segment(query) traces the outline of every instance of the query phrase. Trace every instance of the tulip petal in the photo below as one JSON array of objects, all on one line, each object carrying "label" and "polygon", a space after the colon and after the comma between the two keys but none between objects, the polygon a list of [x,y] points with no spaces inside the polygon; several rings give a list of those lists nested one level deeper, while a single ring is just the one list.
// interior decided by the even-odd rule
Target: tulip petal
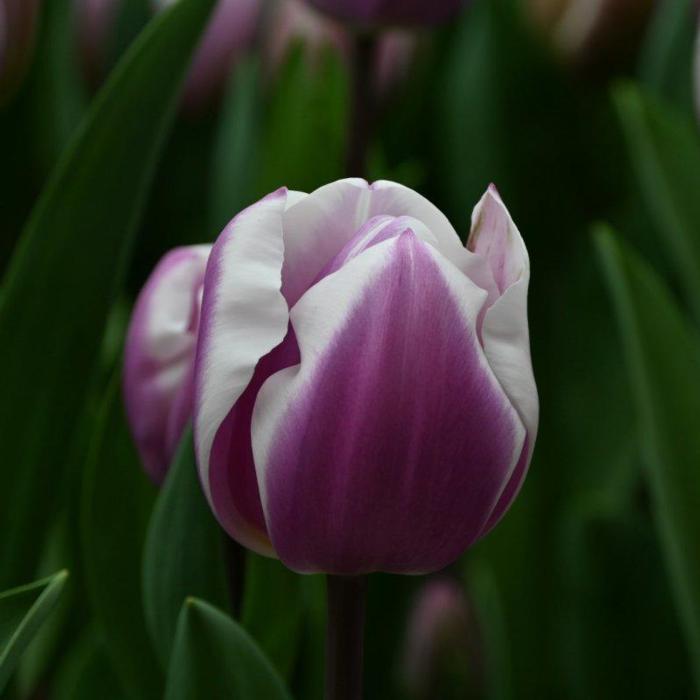
[{"label": "tulip petal", "polygon": [[223,527],[242,544],[262,553],[270,553],[261,512],[253,467],[245,462],[238,464],[228,462],[227,435],[223,435],[214,451],[215,440],[227,417],[250,383],[259,360],[281,343],[287,333],[289,311],[280,290],[283,255],[282,216],[288,200],[288,191],[282,188],[240,213],[221,234],[213,247],[205,277],[201,324],[195,368],[195,440],[200,476],[206,496]]},{"label": "tulip petal", "polygon": [[439,251],[483,289],[491,290],[494,285],[490,271],[481,257],[464,248],[456,232],[444,214],[423,196],[405,186],[387,181],[378,181],[370,185],[363,179],[353,178],[338,181],[317,189],[302,201],[290,207],[284,217],[285,239],[285,259],[283,275],[283,291],[291,308],[318,277],[321,272],[370,219],[382,216],[398,217],[405,216],[419,220],[430,232]]},{"label": "tulip petal", "polygon": [[481,332],[485,354],[495,374],[519,415],[527,431],[526,445],[508,486],[483,531],[489,531],[503,515],[517,494],[526,475],[537,433],[539,413],[538,395],[532,368],[527,315],[527,297],[530,271],[529,258],[522,238],[495,187],[491,186],[475,209],[473,217],[473,226],[468,245],[472,250],[488,259],[494,278],[501,294],[485,312]]},{"label": "tulip petal", "polygon": [[123,389],[127,415],[132,433],[145,469],[156,483],[162,482],[183,431],[192,414],[192,372],[197,332],[201,287],[211,246],[201,245],[175,249],[164,256],[153,271],[136,302],[126,338]]},{"label": "tulip petal", "polygon": [[526,430],[487,363],[477,337],[476,322],[487,295],[439,253],[408,230],[399,237],[376,244],[312,287],[292,309],[291,319],[301,352],[301,363],[273,375],[261,388],[253,413],[253,449],[268,531],[279,557],[293,570],[350,574],[379,570],[412,574],[440,569],[456,559],[477,537],[505,487],[521,453]]}]

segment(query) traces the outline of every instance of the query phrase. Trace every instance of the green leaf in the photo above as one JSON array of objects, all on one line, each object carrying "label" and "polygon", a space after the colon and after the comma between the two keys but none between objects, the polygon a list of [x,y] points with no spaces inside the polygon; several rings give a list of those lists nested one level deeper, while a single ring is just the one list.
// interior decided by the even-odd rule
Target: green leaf
[{"label": "green leaf", "polygon": [[693,87],[694,83],[692,73],[695,39],[697,27],[695,16],[697,3],[693,0],[675,0],[671,2],[656,2],[656,8],[648,30],[646,39],[640,51],[640,75],[642,82],[657,94],[672,100],[684,108],[691,115],[693,111]]},{"label": "green leaf", "polygon": [[276,82],[266,111],[267,119],[264,127],[262,160],[258,191],[266,193],[285,185],[295,190],[311,191],[343,175],[343,163],[347,128],[348,78],[344,63],[338,54],[329,49],[313,66],[307,58],[302,45],[295,47]]},{"label": "green leaf", "polygon": [[[678,609],[696,674],[700,674],[700,558],[697,551],[700,540],[700,480],[697,473],[700,460],[700,434],[697,423],[700,412],[700,342],[663,283],[648,265],[612,235],[609,230],[601,228],[595,237],[617,314],[639,421],[639,434],[653,499],[655,515]],[[700,675],[696,679],[700,690]]]},{"label": "green leaf", "polygon": [[695,124],[663,103],[649,96],[633,85],[622,85],[614,92],[615,101],[626,139],[631,160],[645,200],[658,232],[660,249],[668,251],[679,274],[696,319],[700,320],[700,198],[698,194],[698,179],[700,175],[700,135]]},{"label": "green leaf", "polygon": [[176,639],[171,660],[165,696],[165,700],[228,700],[232,698],[239,700],[290,700],[290,696],[271,664],[242,627],[217,609],[202,601],[189,598],[184,605],[179,619]]},{"label": "green leaf", "polygon": [[187,596],[197,596],[221,607],[226,605],[228,596],[222,532],[212,515],[198,479],[191,430],[183,439],[161,490],[150,520],[143,559],[143,583],[144,605],[147,624],[163,666],[167,667],[175,635],[178,617]]},{"label": "green leaf", "polygon": [[128,696],[145,700],[157,697],[161,690],[160,667],[152,647],[142,612],[141,563],[147,525],[155,498],[155,488],[148,480],[141,466],[125,421],[118,382],[114,381],[108,392],[100,413],[86,468],[82,507],[83,555],[87,590],[96,625],[106,645],[107,652]]},{"label": "green leaf", "polygon": [[230,220],[247,205],[255,201],[256,196],[265,194],[256,191],[255,186],[259,150],[261,109],[260,100],[260,68],[255,60],[248,58],[241,61],[235,69],[225,97],[213,151],[212,178],[209,207],[210,228],[216,236]]},{"label": "green leaf", "polygon": [[32,574],[47,522],[56,508],[56,488],[47,488],[47,484],[60,484],[64,470],[66,449],[90,383],[108,313],[122,278],[146,192],[178,98],[179,86],[214,0],[182,0],[154,20],[132,46],[94,102],[67,152],[59,163],[20,240],[5,277],[0,308],[0,383],[4,390],[0,408],[0,441],[4,447],[3,468],[0,472],[0,533],[0,581],[11,581]]},{"label": "green leaf", "polygon": [[55,607],[68,575],[65,570],[50,577],[0,594],[0,693],[1,693],[24,651]]},{"label": "green leaf", "polygon": [[570,683],[565,696],[574,699],[616,700],[625,697],[653,700],[662,697],[687,698],[690,683],[690,667],[678,621],[669,612],[672,600],[653,526],[647,513],[638,506],[635,488],[628,493],[629,501],[621,503],[597,494],[583,498],[571,507],[561,530],[566,575],[566,592],[561,610],[562,626],[567,635],[562,644],[564,659],[568,667]]},{"label": "green leaf", "polygon": [[248,552],[246,560],[246,568],[241,623],[258,643],[263,651],[273,663],[282,677],[289,678],[298,655],[304,608],[304,594],[302,586],[302,577],[292,572],[277,560],[267,558]]},{"label": "green leaf", "polygon": [[52,700],[119,700],[125,700],[125,696],[111,666],[103,644],[95,630],[89,629],[73,642],[51,684],[51,696]]}]

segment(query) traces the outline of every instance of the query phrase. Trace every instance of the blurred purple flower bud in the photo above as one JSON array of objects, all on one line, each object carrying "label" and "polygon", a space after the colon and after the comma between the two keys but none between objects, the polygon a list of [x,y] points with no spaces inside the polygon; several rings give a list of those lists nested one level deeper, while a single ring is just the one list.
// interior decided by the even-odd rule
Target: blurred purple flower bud
[{"label": "blurred purple flower bud", "polygon": [[265,44],[266,58],[269,70],[274,73],[282,65],[290,50],[296,45],[303,45],[311,61],[315,63],[324,49],[331,48],[346,57],[349,51],[349,38],[343,27],[333,20],[321,15],[301,0],[277,0],[268,16],[265,34],[266,38]]},{"label": "blurred purple flower bud", "polygon": [[[416,602],[409,615],[401,669],[403,684],[411,697],[420,700],[444,696],[439,692],[443,685],[452,685],[450,697],[468,697],[467,686],[479,682],[480,662],[478,650],[479,646],[479,628],[464,591],[457,581],[444,577],[431,580],[421,588]],[[454,676],[450,673],[455,666],[458,670],[462,684],[456,688]]]},{"label": "blurred purple flower bud", "polygon": [[202,288],[206,264],[212,246],[202,245],[174,249],[162,258],[147,281],[135,304],[126,339],[123,381],[123,391],[129,425],[145,469],[155,483],[162,483],[175,451],[192,413],[194,356],[199,323]]},{"label": "blurred purple flower bud", "polygon": [[34,52],[35,38],[40,8],[41,0],[0,0],[0,103],[4,102],[14,93],[21,83],[31,63]]},{"label": "blurred purple flower bud", "polygon": [[294,571],[357,574],[380,570],[399,573],[429,572],[444,568],[498,523],[518,493],[528,469],[538,423],[538,400],[530,359],[526,303],[530,262],[523,240],[495,188],[491,187],[474,210],[471,236],[466,249],[446,217],[422,195],[396,183],[348,179],[332,183],[308,194],[279,189],[239,214],[216,240],[207,266],[195,371],[195,442],[201,481],[214,513],[231,536],[256,551],[277,556]]},{"label": "blurred purple flower bud", "polygon": [[119,10],[123,0],[76,0],[75,8],[76,28],[82,67],[89,85],[96,87],[104,76],[110,46],[113,40],[113,31],[116,25]]},{"label": "blurred purple flower bud", "polygon": [[654,6],[655,0],[528,0],[530,11],[535,21],[545,33],[556,50],[565,60],[581,68],[596,71],[608,71],[622,64],[635,53]]},{"label": "blurred purple flower bud", "polygon": [[[211,105],[225,88],[227,80],[235,63],[250,47],[254,39],[262,7],[263,0],[219,0],[192,61],[184,88],[184,106],[189,111],[199,111]],[[156,9],[163,9],[178,0],[153,0]]]},{"label": "blurred purple flower bud", "polygon": [[362,25],[422,25],[439,23],[447,20],[459,12],[466,0],[306,0],[312,5],[334,17],[353,24]]}]

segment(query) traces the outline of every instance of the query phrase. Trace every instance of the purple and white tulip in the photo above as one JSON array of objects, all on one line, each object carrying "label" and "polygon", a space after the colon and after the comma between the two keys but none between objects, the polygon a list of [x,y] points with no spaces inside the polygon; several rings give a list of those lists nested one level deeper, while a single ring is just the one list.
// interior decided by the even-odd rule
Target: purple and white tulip
[{"label": "purple and white tulip", "polygon": [[192,416],[193,400],[193,370],[205,269],[211,246],[199,245],[173,249],[162,258],[147,281],[136,302],[126,338],[123,383],[123,391],[129,426],[145,469],[155,483],[162,483],[185,428]]},{"label": "purple and white tulip", "polygon": [[465,0],[306,0],[318,9],[338,19],[360,25],[421,25],[441,23],[456,15],[465,4]]},{"label": "purple and white tulip", "polygon": [[30,65],[33,56],[37,23],[41,4],[41,0],[0,0],[0,102],[3,102],[13,94],[21,83]]},{"label": "purple and white tulip", "polygon": [[306,194],[280,189],[240,213],[217,239],[207,264],[195,372],[195,443],[202,485],[216,517],[231,536],[254,551],[277,556],[294,571],[358,574],[374,571],[418,573],[441,570],[498,523],[519,491],[530,461],[538,423],[538,400],[530,359],[526,304],[530,264],[523,241],[494,187],[490,187],[474,211],[470,239],[465,249],[446,217],[424,197],[399,184],[347,178]]}]

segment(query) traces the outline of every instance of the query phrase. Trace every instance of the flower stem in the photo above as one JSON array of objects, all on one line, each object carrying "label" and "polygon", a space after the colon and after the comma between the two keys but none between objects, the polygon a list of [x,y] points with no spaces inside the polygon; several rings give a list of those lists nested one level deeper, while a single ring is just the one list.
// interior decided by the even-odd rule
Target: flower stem
[{"label": "flower stem", "polygon": [[367,154],[375,119],[374,64],[376,53],[376,38],[374,34],[362,34],[354,35],[351,63],[351,93],[350,118],[346,162],[346,174],[350,177],[365,177],[367,166]]},{"label": "flower stem", "polygon": [[327,620],[326,655],[326,700],[362,700],[363,656],[366,588],[366,578],[327,575],[327,601],[328,605]]}]

